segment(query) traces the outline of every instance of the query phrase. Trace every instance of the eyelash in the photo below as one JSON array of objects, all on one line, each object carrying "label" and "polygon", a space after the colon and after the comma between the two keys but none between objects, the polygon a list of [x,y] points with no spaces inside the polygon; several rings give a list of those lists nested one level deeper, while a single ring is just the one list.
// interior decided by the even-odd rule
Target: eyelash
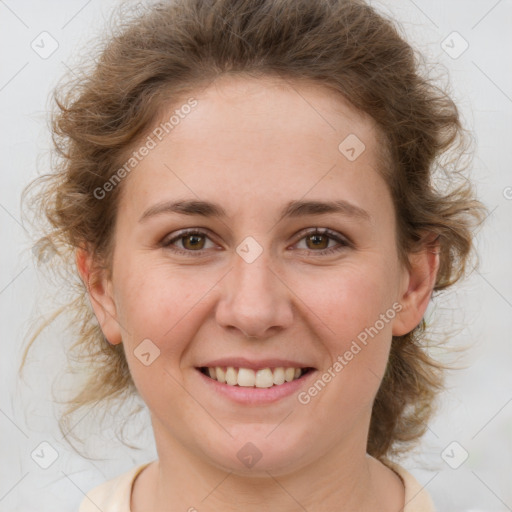
[{"label": "eyelash", "polygon": [[[301,233],[302,237],[298,239],[296,243],[311,235],[322,235],[339,243],[341,245],[324,249],[318,251],[306,249],[308,251],[316,254],[322,256],[337,252],[352,246],[351,242],[337,234],[337,233],[326,228],[314,228],[314,229]],[[200,255],[200,256],[207,251],[207,249],[195,250],[186,250],[177,248],[172,246],[173,243],[187,236],[194,235],[205,236],[209,238],[208,233],[204,231],[194,228],[183,230],[171,239],[167,240],[164,239],[161,243],[161,247],[168,249],[178,254],[182,254],[187,256]]]}]

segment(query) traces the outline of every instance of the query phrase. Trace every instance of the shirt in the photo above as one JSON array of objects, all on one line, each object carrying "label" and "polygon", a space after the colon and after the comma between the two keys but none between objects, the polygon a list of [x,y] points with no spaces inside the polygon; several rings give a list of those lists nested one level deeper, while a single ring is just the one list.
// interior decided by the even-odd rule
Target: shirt
[{"label": "shirt", "polygon": [[[103,512],[131,512],[130,505],[133,484],[136,478],[143,469],[151,463],[145,463],[99,485],[87,493],[80,506],[79,512],[98,512],[99,509]],[[413,475],[399,465],[387,463],[387,465],[397,473],[403,481],[405,489],[405,506],[402,512],[436,512],[432,501],[429,495],[423,487],[418,482]]]}]

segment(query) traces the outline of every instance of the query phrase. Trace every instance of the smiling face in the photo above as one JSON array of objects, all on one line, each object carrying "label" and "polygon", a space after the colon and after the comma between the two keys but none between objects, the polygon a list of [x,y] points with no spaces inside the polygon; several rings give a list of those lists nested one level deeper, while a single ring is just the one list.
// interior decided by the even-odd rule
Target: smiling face
[{"label": "smiling face", "polygon": [[[120,186],[124,187],[118,210],[112,280],[105,279],[91,291],[93,308],[110,343],[123,343],[133,380],[150,410],[160,459],[186,457],[238,472],[271,470],[276,475],[325,460],[365,453],[372,404],[386,368],[392,335],[406,334],[418,324],[428,301],[428,283],[403,270],[397,256],[394,207],[387,185],[377,170],[381,160],[374,123],[332,92],[320,86],[234,77],[220,79],[195,97],[198,104],[138,165]],[[251,470],[250,457],[261,457]],[[77,259],[84,276],[83,260]]]}]

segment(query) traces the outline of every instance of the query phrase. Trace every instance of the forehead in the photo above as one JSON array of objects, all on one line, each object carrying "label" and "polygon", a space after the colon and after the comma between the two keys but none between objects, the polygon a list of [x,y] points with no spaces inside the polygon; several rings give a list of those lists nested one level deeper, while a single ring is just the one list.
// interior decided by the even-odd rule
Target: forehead
[{"label": "forehead", "polygon": [[[222,76],[207,88],[190,95],[195,101],[194,107],[179,109],[187,102],[176,103],[164,110],[155,127],[163,126],[175,113],[173,127],[137,165],[124,185],[131,204],[140,209],[166,195],[205,198],[214,195],[233,205],[245,198],[265,200],[292,198],[297,199],[307,194],[336,195],[337,191],[362,197],[384,185],[376,170],[381,160],[377,128],[372,118],[357,111],[338,92],[317,84],[269,78],[259,79],[236,76]],[[245,197],[233,197],[234,190]]]},{"label": "forehead", "polygon": [[[304,150],[312,146],[317,150],[320,143],[324,153],[337,155],[339,142],[349,134],[357,135],[365,144],[369,152],[374,152],[378,129],[375,122],[369,115],[357,110],[337,91],[310,81],[296,81],[267,77],[257,79],[240,76],[223,75],[213,82],[210,86],[194,95],[198,105],[172,131],[172,141],[192,144],[200,138],[215,138],[217,142],[225,142],[224,146],[240,143],[248,150],[254,145],[279,146],[282,151],[288,148],[298,149],[297,142],[309,142]],[[175,104],[162,115],[169,118],[169,112],[180,110],[180,103]]]}]

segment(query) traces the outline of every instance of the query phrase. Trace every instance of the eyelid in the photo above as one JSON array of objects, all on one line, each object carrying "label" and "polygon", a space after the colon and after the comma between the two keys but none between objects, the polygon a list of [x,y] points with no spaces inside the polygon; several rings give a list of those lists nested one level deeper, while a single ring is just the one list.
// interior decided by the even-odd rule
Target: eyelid
[{"label": "eyelid", "polygon": [[[338,243],[338,247],[332,247],[320,250],[302,249],[294,249],[300,251],[307,251],[312,254],[320,256],[340,251],[345,248],[351,248],[354,246],[352,241],[344,235],[328,228],[322,228],[317,227],[313,228],[306,228],[302,230],[296,235],[295,239],[294,246],[304,238],[310,235],[324,235]],[[164,248],[172,251],[178,254],[193,255],[203,255],[209,249],[189,250],[181,249],[171,245],[188,235],[195,235],[204,236],[214,242],[211,232],[205,228],[186,228],[176,232],[172,238],[164,237],[159,245]]]},{"label": "eyelid", "polygon": [[[185,228],[169,234],[165,236],[162,240],[159,245],[165,248],[170,248],[174,242],[178,241],[185,236],[194,234],[203,236],[208,238],[213,241],[213,237],[211,232],[205,228]],[[185,251],[181,249],[177,249],[178,252],[199,253],[203,252],[205,250],[189,251]],[[174,235],[170,238],[169,235]]]},{"label": "eyelid", "polygon": [[[340,233],[329,228],[324,228],[317,227],[313,228],[307,228],[301,231],[297,235],[297,241],[296,243],[306,236],[311,235],[317,234],[322,235],[326,235],[330,238],[335,240],[347,246],[353,246],[353,242],[346,236]],[[316,252],[322,252],[320,251],[313,251]]]}]

